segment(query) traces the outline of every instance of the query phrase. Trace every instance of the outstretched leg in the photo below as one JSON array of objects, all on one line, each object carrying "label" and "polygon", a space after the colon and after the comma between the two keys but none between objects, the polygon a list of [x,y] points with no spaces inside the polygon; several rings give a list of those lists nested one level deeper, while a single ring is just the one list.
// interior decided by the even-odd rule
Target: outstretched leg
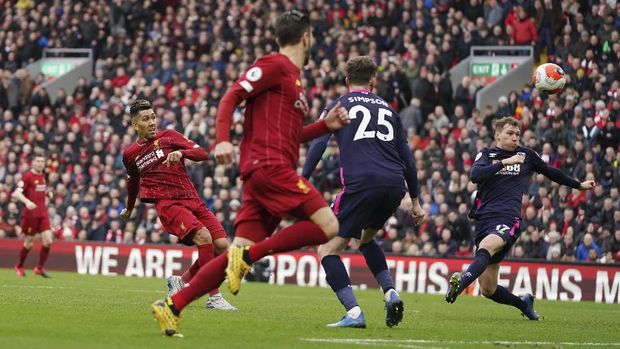
[{"label": "outstretched leg", "polygon": [[486,297],[498,303],[514,306],[521,311],[523,315],[527,317],[531,320],[537,320],[540,318],[533,308],[534,297],[530,294],[526,294],[521,298],[513,294],[509,290],[502,286],[497,285],[499,270],[499,264],[490,264],[479,278],[480,288],[482,294]]},{"label": "outstretched leg", "polygon": [[465,272],[461,273],[456,272],[450,278],[448,291],[446,295],[446,301],[449,303],[453,303],[461,292],[477,279],[485,270],[489,264],[492,256],[503,248],[506,243],[500,236],[493,234],[489,234],[481,241],[475,255],[475,259]]}]

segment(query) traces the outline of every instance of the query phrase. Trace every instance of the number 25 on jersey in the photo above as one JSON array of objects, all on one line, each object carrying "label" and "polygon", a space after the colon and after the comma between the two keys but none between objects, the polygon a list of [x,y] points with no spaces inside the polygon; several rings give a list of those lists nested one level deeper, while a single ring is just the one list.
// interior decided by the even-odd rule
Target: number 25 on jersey
[{"label": "number 25 on jersey", "polygon": [[369,138],[377,138],[383,141],[392,141],[394,138],[394,132],[392,124],[385,117],[392,117],[392,113],[390,110],[383,108],[378,108],[378,113],[377,124],[386,128],[388,133],[383,133],[379,131],[367,130],[367,129],[372,117],[370,111],[367,107],[360,105],[356,105],[349,110],[349,119],[356,119],[360,113],[362,118],[354,137],[354,141]]}]

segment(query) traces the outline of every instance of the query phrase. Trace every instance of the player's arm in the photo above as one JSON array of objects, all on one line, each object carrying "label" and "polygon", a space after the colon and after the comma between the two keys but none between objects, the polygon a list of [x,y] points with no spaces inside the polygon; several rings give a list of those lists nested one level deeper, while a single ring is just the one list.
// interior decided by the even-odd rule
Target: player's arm
[{"label": "player's arm", "polygon": [[[412,205],[412,213],[415,225],[420,225],[424,218],[425,214],[419,202],[418,195],[419,197],[419,186],[417,176],[417,168],[403,129],[399,118],[397,116],[396,121],[396,134],[397,150],[401,159],[405,165],[405,181],[406,181]],[[394,115],[398,115],[395,112]]]},{"label": "player's arm", "polygon": [[139,172],[135,166],[129,158],[128,160],[126,154],[123,157],[123,162],[127,170],[128,175],[127,178],[127,188],[128,192],[126,208],[123,209],[121,213],[121,217],[124,221],[128,220],[135,206],[135,203],[139,192],[140,184],[139,180],[140,180]]},{"label": "player's arm", "polygon": [[533,167],[536,172],[542,174],[549,179],[557,183],[576,189],[583,191],[593,189],[595,186],[595,182],[591,180],[580,182],[574,178],[570,177],[560,170],[551,166],[547,165],[538,155],[538,154],[532,151],[530,156],[532,157]]},{"label": "player's arm", "polygon": [[348,112],[345,108],[341,107],[339,100],[327,113],[325,117],[314,123],[306,126],[302,130],[300,142],[303,143],[339,129],[345,125],[350,123]]},{"label": "player's arm", "polygon": [[185,137],[181,134],[173,130],[169,130],[169,135],[173,145],[177,150],[174,151],[168,154],[167,158],[164,162],[165,165],[169,166],[170,164],[180,162],[182,158],[186,158],[190,160],[198,162],[206,160],[208,157],[208,152],[193,141]]},{"label": "player's arm", "polygon": [[12,197],[23,203],[26,207],[26,208],[30,210],[34,209],[38,206],[24,195],[24,191],[28,188],[29,184],[29,181],[24,181],[23,179],[18,182],[18,183],[17,187],[13,193],[12,192]]},{"label": "player's arm", "polygon": [[235,83],[225,94],[220,101],[216,118],[216,139],[215,156],[219,163],[226,164],[232,163],[233,146],[230,140],[230,132],[233,114],[238,105],[243,101],[253,97],[275,86],[280,83],[280,78],[281,68],[275,60],[265,59],[260,59],[238,79]]},{"label": "player's arm", "polygon": [[[314,140],[311,144],[306,157],[306,161],[303,168],[302,172],[302,176],[309,179],[325,151],[328,142],[332,134],[326,134],[314,139]],[[322,120],[325,118],[329,110],[333,108],[336,102],[336,100],[327,106],[320,115],[319,119]]]},{"label": "player's arm", "polygon": [[504,163],[504,161],[509,162],[507,158],[499,162],[491,164],[489,158],[488,153],[488,149],[484,147],[476,156],[475,161],[472,167],[470,174],[470,178],[473,183],[480,183],[485,181],[490,178],[504,167],[504,165],[510,165],[510,163]]},{"label": "player's arm", "polygon": [[302,176],[305,178],[310,178],[314,170],[321,159],[324,153],[331,134],[327,134],[315,139],[312,143],[311,143],[302,172]]}]

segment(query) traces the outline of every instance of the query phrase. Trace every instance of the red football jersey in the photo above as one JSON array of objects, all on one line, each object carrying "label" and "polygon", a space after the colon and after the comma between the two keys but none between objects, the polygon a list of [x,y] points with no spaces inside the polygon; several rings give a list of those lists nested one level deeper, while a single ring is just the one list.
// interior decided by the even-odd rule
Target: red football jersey
[{"label": "red football jersey", "polygon": [[153,139],[145,142],[138,141],[126,149],[123,154],[123,161],[128,173],[128,189],[130,197],[129,202],[133,203],[136,199],[131,200],[131,196],[137,194],[139,187],[140,199],[145,202],[154,202],[160,199],[200,199],[186,171],[184,161],[168,166],[163,164],[169,153],[179,150],[185,158],[195,161],[202,161],[208,158],[207,151],[195,143],[174,130],[164,130],[157,132]]},{"label": "red football jersey", "polygon": [[24,174],[22,178],[18,183],[18,187],[23,190],[23,195],[37,205],[36,209],[30,210],[24,207],[24,214],[28,217],[35,218],[44,217],[48,215],[46,204],[45,202],[47,186],[44,174],[37,174],[32,171],[29,171]]},{"label": "red football jersey", "polygon": [[308,105],[301,82],[300,69],[290,61],[288,57],[279,53],[274,53],[258,59],[233,86],[226,94],[220,103],[217,119],[217,142],[228,141],[233,109],[244,100],[247,100],[243,128],[244,133],[240,149],[240,170],[243,177],[251,173],[254,169],[265,166],[282,164],[287,166],[296,167],[298,158],[304,118],[308,110]]}]

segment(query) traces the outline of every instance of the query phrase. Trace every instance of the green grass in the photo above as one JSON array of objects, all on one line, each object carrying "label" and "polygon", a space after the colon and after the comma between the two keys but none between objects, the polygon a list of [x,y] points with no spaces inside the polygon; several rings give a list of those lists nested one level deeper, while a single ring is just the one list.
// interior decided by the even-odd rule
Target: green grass
[{"label": "green grass", "polygon": [[620,348],[620,305],[537,301],[535,306],[545,321],[535,322],[524,320],[516,309],[496,304],[486,299],[463,296],[454,305],[447,305],[441,296],[402,294],[406,310],[404,322],[392,329],[385,327],[383,304],[379,290],[356,291],[358,299],[365,313],[368,324],[368,329],[327,329],[325,323],[338,321],[344,311],[329,289],[245,283],[238,296],[232,296],[224,289],[224,296],[242,310],[235,312],[225,312],[203,309],[204,299],[191,304],[184,312],[180,330],[186,338],[162,338],[150,312],[149,304],[164,296],[165,280],[91,276],[55,272],[50,280],[35,277],[31,271],[26,278],[17,278],[12,270],[0,269],[0,300],[2,319],[0,326],[0,348],[164,348],[330,348],[381,347],[422,348],[576,348],[581,347]]}]

